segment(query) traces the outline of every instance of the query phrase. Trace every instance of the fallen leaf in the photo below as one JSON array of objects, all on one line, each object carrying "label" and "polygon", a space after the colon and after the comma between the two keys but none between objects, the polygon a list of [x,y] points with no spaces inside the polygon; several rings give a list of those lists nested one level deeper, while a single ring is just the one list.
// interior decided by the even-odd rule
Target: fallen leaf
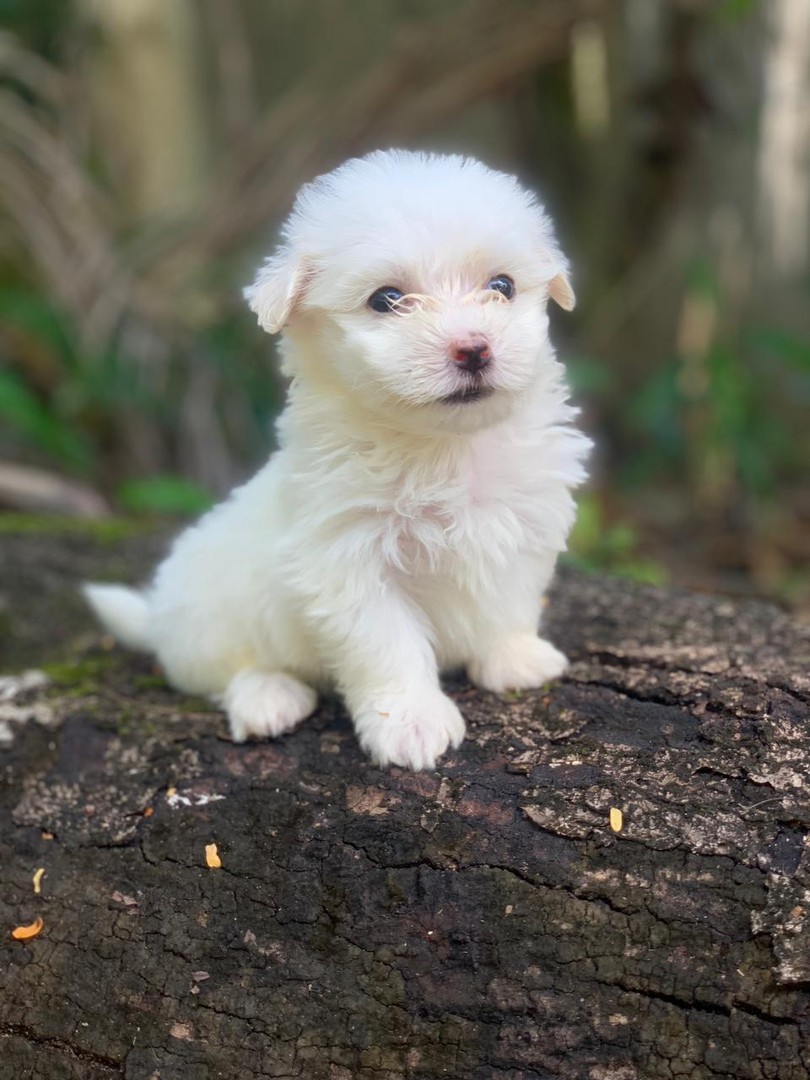
[{"label": "fallen leaf", "polygon": [[206,863],[209,868],[220,868],[222,864],[218,852],[216,843],[212,843],[205,846]]},{"label": "fallen leaf", "polygon": [[13,929],[11,933],[13,938],[17,940],[27,940],[36,937],[42,930],[44,925],[42,917],[38,917],[34,922],[28,925],[20,926]]},{"label": "fallen leaf", "polygon": [[609,815],[610,827],[615,832],[621,832],[623,825],[623,815],[621,810],[611,806]]},{"label": "fallen leaf", "polygon": [[32,880],[34,893],[38,895],[41,893],[41,880],[45,873],[45,869],[41,867],[35,871]]}]

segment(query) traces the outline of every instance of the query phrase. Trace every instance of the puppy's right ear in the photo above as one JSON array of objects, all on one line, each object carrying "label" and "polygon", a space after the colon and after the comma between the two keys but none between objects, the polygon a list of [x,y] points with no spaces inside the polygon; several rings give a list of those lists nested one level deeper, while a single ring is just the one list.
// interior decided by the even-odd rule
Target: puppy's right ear
[{"label": "puppy's right ear", "polygon": [[295,256],[289,247],[282,247],[273,256],[269,257],[260,269],[253,285],[245,289],[243,293],[252,311],[257,315],[260,324],[270,335],[279,332],[287,322],[303,295],[308,277],[307,269],[303,261]]}]

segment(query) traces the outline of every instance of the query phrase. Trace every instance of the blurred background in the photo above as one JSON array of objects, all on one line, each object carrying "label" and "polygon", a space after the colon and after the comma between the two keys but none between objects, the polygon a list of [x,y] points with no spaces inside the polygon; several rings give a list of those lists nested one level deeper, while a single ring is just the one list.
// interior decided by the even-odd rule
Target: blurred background
[{"label": "blurred background", "polygon": [[808,447],[810,426],[810,2],[802,0],[168,0],[0,0],[0,524],[32,511],[86,517],[194,514],[251,473],[267,455],[284,392],[267,339],[240,298],[301,182],[359,152],[394,145],[471,153],[518,175],[543,195],[572,263],[579,304],[573,315],[555,315],[553,330],[597,450],[570,557],[581,565],[709,590],[774,597],[803,614],[810,612]]}]

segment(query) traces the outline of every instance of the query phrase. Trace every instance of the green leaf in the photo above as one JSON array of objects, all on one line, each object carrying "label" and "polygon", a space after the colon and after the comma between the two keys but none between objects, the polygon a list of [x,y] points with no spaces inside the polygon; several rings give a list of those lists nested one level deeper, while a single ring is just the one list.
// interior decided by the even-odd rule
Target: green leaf
[{"label": "green leaf", "polygon": [[751,331],[751,339],[753,343],[765,349],[779,359],[786,362],[800,371],[810,373],[810,341],[797,336],[789,331],[776,327],[759,327]]},{"label": "green leaf", "polygon": [[120,486],[117,493],[118,500],[123,507],[131,512],[164,515],[196,515],[211,507],[213,500],[211,494],[202,487],[181,477],[170,475],[164,475],[145,479],[128,481]]},{"label": "green leaf", "polygon": [[760,0],[721,0],[723,1],[708,13],[719,20],[729,22],[735,22],[740,21],[751,15],[756,8]]},{"label": "green leaf", "polygon": [[16,326],[33,339],[44,343],[50,347],[64,366],[71,369],[75,364],[75,347],[70,328],[65,319],[44,296],[38,293],[21,289],[5,288],[0,292],[0,319],[4,323]]},{"label": "green leaf", "polygon": [[56,458],[62,463],[83,469],[88,465],[90,456],[88,448],[83,438],[76,433],[51,412],[27,387],[20,378],[10,372],[0,372],[0,416],[30,444]]}]

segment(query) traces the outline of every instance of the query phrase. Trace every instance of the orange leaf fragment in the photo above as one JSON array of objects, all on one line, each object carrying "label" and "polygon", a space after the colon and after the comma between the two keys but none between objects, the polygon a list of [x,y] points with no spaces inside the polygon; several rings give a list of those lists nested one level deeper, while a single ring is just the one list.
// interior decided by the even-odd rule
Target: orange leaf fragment
[{"label": "orange leaf fragment", "polygon": [[34,922],[28,925],[18,926],[12,930],[12,937],[17,940],[27,940],[36,937],[42,930],[44,925],[42,917],[38,917]]},{"label": "orange leaf fragment", "polygon": [[216,843],[212,843],[205,846],[206,863],[209,868],[220,868],[222,864],[218,852]]},{"label": "orange leaf fragment", "polygon": [[154,813],[154,808],[151,806],[147,806],[143,811],[143,817],[151,817]]}]

